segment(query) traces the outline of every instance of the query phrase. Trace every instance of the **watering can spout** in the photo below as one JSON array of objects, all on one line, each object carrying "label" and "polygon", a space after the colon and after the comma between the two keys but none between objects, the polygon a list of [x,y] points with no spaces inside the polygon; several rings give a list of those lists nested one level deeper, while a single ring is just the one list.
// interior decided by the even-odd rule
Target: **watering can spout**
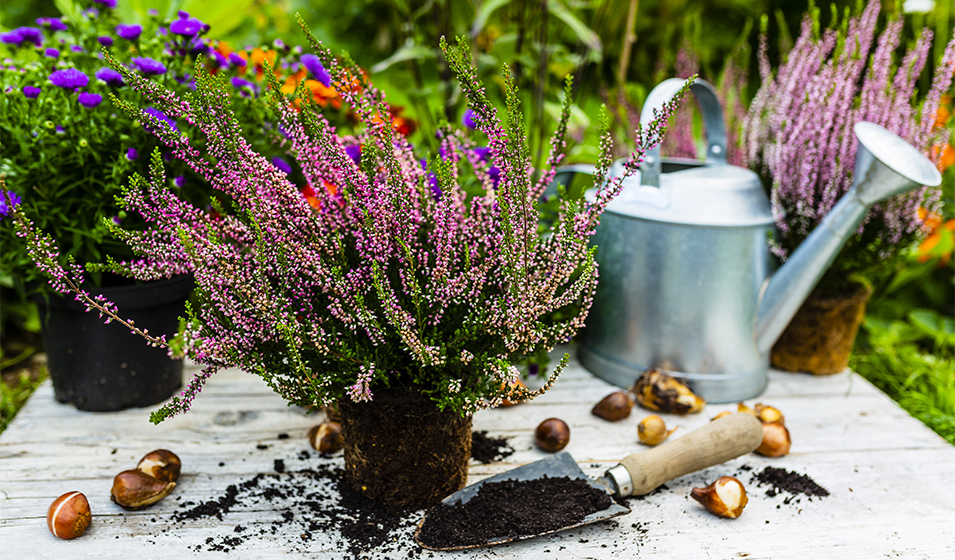
[{"label": "watering can spout", "polygon": [[936,186],[941,183],[940,173],[930,161],[904,140],[880,126],[866,122],[859,122],[854,128],[858,143],[853,186],[833,208],[825,218],[772,277],[762,295],[757,312],[756,344],[760,354],[768,354],[799,308],[867,213],[870,206],[877,202],[921,185]]}]

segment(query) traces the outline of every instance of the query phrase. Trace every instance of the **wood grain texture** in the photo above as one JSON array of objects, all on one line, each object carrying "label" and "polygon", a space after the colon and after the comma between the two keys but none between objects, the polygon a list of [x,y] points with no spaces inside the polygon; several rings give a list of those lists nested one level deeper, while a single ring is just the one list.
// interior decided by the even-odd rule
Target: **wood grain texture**
[{"label": "wood grain texture", "polygon": [[[438,559],[482,559],[755,558],[790,559],[955,558],[955,448],[912,418],[870,384],[850,372],[824,377],[773,372],[767,392],[756,400],[782,409],[793,438],[792,454],[774,460],[751,454],[673,480],[641,499],[627,500],[633,512],[616,520],[529,541],[463,553],[435,553]],[[197,544],[230,536],[237,525],[262,528],[282,518],[282,504],[263,501],[244,505],[222,517],[176,522],[171,518],[184,502],[200,502],[221,496],[227,487],[261,473],[277,477],[274,460],[280,457],[289,472],[322,464],[342,466],[342,458],[303,457],[308,429],[321,421],[321,415],[285,405],[260,379],[235,370],[214,375],[189,413],[153,427],[147,420],[151,408],[109,413],[85,413],[54,401],[50,384],[43,384],[0,439],[0,557],[17,559],[102,558],[353,558],[341,548],[341,537],[332,529],[304,543],[297,534],[255,534],[229,553],[193,552]],[[615,388],[588,374],[575,360],[550,392],[532,403],[478,413],[473,428],[508,438],[516,452],[504,461],[487,465],[471,462],[469,483],[546,456],[533,445],[533,429],[547,417],[561,417],[572,428],[568,450],[588,474],[599,475],[627,455],[648,450],[637,442],[636,424],[651,412],[636,408],[628,419],[612,424],[589,414],[593,405]],[[170,448],[181,457],[184,471],[173,494],[145,511],[125,512],[108,500],[112,477],[155,448]],[[58,495],[77,489],[88,497],[94,518],[85,536],[72,541],[57,541],[45,527],[46,508]],[[738,477],[748,489],[749,505],[738,520],[714,518],[688,496],[693,487],[705,486],[724,474]],[[824,498],[770,496],[753,481],[753,475],[770,465],[808,475],[832,494]],[[735,405],[708,405],[701,414],[686,416],[662,415],[668,426],[680,426],[670,438],[679,438]],[[431,558],[411,547],[410,535],[399,535],[390,552],[359,554],[361,558]]]}]

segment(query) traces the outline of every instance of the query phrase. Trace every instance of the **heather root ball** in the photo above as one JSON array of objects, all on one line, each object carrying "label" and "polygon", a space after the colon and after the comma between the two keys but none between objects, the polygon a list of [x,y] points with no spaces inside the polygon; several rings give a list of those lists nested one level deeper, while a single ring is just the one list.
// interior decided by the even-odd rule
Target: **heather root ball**
[{"label": "heather root ball", "polygon": [[538,447],[546,452],[553,453],[560,451],[566,447],[569,442],[570,434],[569,428],[565,422],[556,418],[549,418],[541,423],[535,430],[535,441]]}]

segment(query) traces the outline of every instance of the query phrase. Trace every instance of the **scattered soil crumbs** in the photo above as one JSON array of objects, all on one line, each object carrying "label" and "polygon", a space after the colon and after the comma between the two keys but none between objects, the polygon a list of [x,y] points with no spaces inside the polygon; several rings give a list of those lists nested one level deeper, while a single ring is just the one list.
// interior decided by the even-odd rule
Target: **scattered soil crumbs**
[{"label": "scattered soil crumbs", "polygon": [[[751,482],[755,482],[760,486],[768,485],[772,487],[765,493],[772,498],[781,492],[786,492],[794,496],[802,494],[810,497],[824,497],[829,496],[829,492],[818,484],[808,476],[780,468],[768,467],[752,476]],[[784,503],[788,504],[791,497],[787,497]]]},{"label": "scattered soil crumbs", "polygon": [[260,474],[227,488],[222,496],[203,503],[183,502],[172,515],[172,523],[186,528],[194,521],[213,517],[228,522],[229,514],[254,513],[254,522],[247,515],[228,533],[208,538],[202,543],[189,547],[192,552],[213,551],[227,553],[249,541],[255,542],[263,536],[286,535],[298,537],[284,541],[287,552],[298,553],[312,552],[309,541],[319,539],[354,558],[362,557],[392,558],[403,550],[402,557],[417,558],[424,551],[412,541],[413,529],[422,514],[409,510],[398,510],[367,499],[351,487],[343,478],[343,470],[331,464],[319,464],[313,469],[287,471],[283,474]]},{"label": "scattered soil crumbs", "polygon": [[472,443],[471,452],[472,458],[482,463],[487,464],[501,460],[513,454],[514,450],[509,444],[506,437],[494,438],[488,437],[486,431],[474,431],[472,434]]},{"label": "scattered soil crumbs", "polygon": [[611,499],[608,494],[592,487],[585,480],[566,477],[552,478],[546,476],[540,479],[525,481],[507,480],[485,484],[477,494],[467,502],[453,505],[439,504],[429,511],[419,533],[419,540],[430,547],[441,549],[484,544],[494,537],[520,538],[557,530],[578,523],[588,515],[610,507]]}]

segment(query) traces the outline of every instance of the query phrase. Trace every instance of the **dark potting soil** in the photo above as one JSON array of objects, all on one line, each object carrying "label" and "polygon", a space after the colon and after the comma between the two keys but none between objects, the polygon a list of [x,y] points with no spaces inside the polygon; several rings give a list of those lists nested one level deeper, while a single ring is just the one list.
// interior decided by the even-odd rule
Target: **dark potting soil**
[{"label": "dark potting soil", "polygon": [[[308,553],[312,539],[325,541],[329,535],[340,535],[340,541],[329,543],[353,558],[366,557],[390,558],[402,551],[403,557],[417,558],[423,550],[410,539],[420,515],[412,510],[399,510],[373,501],[359,494],[344,478],[342,469],[331,464],[319,464],[314,468],[274,474],[260,474],[227,487],[221,496],[199,504],[188,502],[180,504],[172,516],[172,521],[186,527],[194,521],[212,517],[228,522],[229,513],[256,511],[255,520],[236,524],[231,533],[207,538],[204,543],[189,547],[193,552],[208,551],[229,552],[263,536],[286,535],[289,552]],[[263,513],[263,503],[277,515]]]},{"label": "dark potting soil", "polygon": [[585,480],[566,477],[552,478],[546,476],[540,479],[525,481],[507,480],[485,484],[477,494],[467,502],[452,505],[440,504],[428,511],[418,536],[419,542],[433,548],[448,548],[486,544],[489,539],[500,537],[516,538],[550,532],[578,523],[588,515],[610,507],[612,498],[606,493],[589,485]]},{"label": "dark potting soil", "polygon": [[472,438],[471,454],[472,458],[482,463],[487,464],[503,459],[513,454],[514,450],[508,442],[508,438],[504,437],[496,438],[488,437],[486,431],[473,431]]},{"label": "dark potting soil", "polygon": [[751,481],[756,483],[760,486],[770,486],[765,495],[772,497],[782,492],[786,492],[794,496],[802,494],[810,497],[824,497],[829,496],[829,492],[808,476],[780,468],[767,467],[760,472],[753,475]]}]

